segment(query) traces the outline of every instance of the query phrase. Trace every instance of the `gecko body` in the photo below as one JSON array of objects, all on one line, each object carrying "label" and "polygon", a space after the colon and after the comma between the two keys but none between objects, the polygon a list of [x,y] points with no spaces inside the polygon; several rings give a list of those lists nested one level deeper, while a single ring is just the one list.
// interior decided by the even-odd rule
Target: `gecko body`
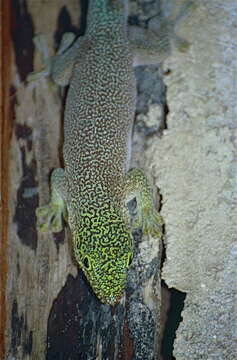
[{"label": "gecko body", "polygon": [[128,167],[129,145],[135,107],[135,80],[132,68],[132,56],[126,36],[126,19],[124,15],[122,6],[109,6],[106,2],[97,0],[89,4],[88,26],[87,31],[79,49],[80,54],[74,65],[73,75],[71,80],[67,98],[64,129],[65,133],[64,151],[65,173],[68,188],[67,193],[68,214],[69,224],[72,232],[75,256],[79,264],[83,269],[95,292],[102,301],[113,305],[121,296],[125,285],[126,273],[132,257],[133,250],[131,232],[122,212],[124,174]]},{"label": "gecko body", "polygon": [[[127,2],[123,0],[91,0],[89,3],[86,34],[72,43],[65,52],[65,43],[47,68],[57,83],[64,85],[70,80],[66,103],[64,125],[64,169],[55,169],[51,176],[51,198],[49,204],[38,208],[37,215],[41,230],[61,231],[63,224],[62,217],[68,222],[72,235],[74,252],[77,262],[84,272],[96,295],[104,304],[115,305],[123,294],[126,283],[127,272],[133,258],[133,249],[132,228],[126,204],[131,198],[136,197],[137,205],[137,217],[133,227],[142,227],[144,233],[159,238],[161,234],[162,219],[154,207],[152,192],[146,177],[140,169],[133,169],[128,172],[129,164],[131,136],[135,109],[136,94],[133,67],[134,50],[138,49],[143,56],[145,47],[154,49],[152,45],[142,43],[136,38],[135,45],[131,46],[128,39],[127,18]],[[60,74],[66,74],[66,81]],[[64,73],[59,67],[64,67]]]}]

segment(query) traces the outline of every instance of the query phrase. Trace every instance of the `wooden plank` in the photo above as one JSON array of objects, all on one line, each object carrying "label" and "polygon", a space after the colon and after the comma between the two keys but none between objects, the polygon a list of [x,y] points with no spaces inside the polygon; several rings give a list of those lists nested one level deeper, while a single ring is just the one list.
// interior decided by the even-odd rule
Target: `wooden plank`
[{"label": "wooden plank", "polygon": [[10,136],[10,114],[9,103],[10,99],[9,95],[10,83],[10,64],[11,60],[10,51],[10,5],[8,1],[1,0],[0,3],[0,192],[1,196],[0,201],[0,358],[4,358],[5,348],[4,334],[6,321],[6,307],[5,294],[7,275],[7,246],[8,212],[8,191],[9,169],[9,158]]}]

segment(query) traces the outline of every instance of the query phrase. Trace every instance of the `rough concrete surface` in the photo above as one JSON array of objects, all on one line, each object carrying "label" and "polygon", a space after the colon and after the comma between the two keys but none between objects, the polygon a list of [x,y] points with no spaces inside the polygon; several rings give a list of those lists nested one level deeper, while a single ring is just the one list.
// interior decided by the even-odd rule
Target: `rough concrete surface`
[{"label": "rough concrete surface", "polygon": [[166,259],[163,269],[163,278],[169,286],[187,293],[184,309],[182,314],[183,320],[178,329],[174,347],[174,355],[177,360],[190,359],[202,359],[229,360],[236,359],[237,349],[236,335],[237,325],[236,257],[237,252],[236,241],[237,228],[236,195],[236,177],[237,171],[236,154],[237,136],[236,138],[237,60],[237,3],[233,0],[215,0],[209,1],[199,0],[195,11],[179,26],[179,33],[191,43],[187,53],[181,53],[174,49],[172,54],[163,66],[166,73],[165,82],[167,86],[167,104],[169,111],[167,118],[167,127],[161,139],[152,137],[147,154],[163,198],[162,214],[165,220],[166,242]]}]

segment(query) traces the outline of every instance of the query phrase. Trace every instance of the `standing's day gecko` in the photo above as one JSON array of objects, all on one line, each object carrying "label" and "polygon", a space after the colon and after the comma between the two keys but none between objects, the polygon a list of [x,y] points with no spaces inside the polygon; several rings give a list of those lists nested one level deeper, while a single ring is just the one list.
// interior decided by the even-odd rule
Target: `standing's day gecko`
[{"label": "standing's day gecko", "polygon": [[[90,0],[88,10],[86,35],[75,40],[72,35],[66,34],[58,52],[53,58],[47,59],[44,71],[38,74],[50,74],[56,83],[62,85],[70,84],[67,96],[64,123],[64,169],[55,169],[51,176],[51,198],[49,204],[38,208],[37,213],[38,223],[41,230],[59,232],[63,226],[63,217],[69,225],[72,235],[74,252],[77,262],[84,272],[97,297],[105,304],[115,305],[123,294],[126,283],[126,277],[133,255],[133,241],[131,232],[133,228],[142,227],[143,232],[157,238],[161,236],[162,219],[154,206],[152,191],[144,173],[138,169],[132,169],[128,171],[129,165],[131,135],[135,110],[136,93],[133,64],[158,63],[166,57],[170,48],[169,38],[173,33],[175,21],[162,24],[157,31],[151,27],[143,30],[137,26],[127,27],[127,0]],[[137,204],[137,219],[131,224],[129,213],[126,205],[128,201],[135,197]],[[39,75],[32,74],[31,79]]]}]

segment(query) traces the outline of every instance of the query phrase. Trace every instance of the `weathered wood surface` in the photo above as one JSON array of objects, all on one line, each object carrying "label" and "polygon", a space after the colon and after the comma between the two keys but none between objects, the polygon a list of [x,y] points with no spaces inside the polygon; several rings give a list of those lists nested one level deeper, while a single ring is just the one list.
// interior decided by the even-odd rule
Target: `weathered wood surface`
[{"label": "weathered wood surface", "polygon": [[[113,308],[101,304],[93,294],[82,273],[77,267],[73,260],[70,242],[70,235],[68,229],[59,234],[41,234],[37,231],[36,224],[35,210],[38,205],[46,202],[49,195],[48,179],[51,170],[62,163],[62,135],[63,101],[57,89],[44,79],[28,86],[25,81],[27,74],[33,70],[33,47],[32,38],[35,33],[45,32],[52,50],[53,40],[59,41],[63,32],[78,30],[80,8],[84,16],[86,6],[84,1],[78,4],[78,0],[45,2],[44,0],[33,0],[23,1],[13,0],[11,32],[13,45],[12,86],[12,133],[10,155],[9,209],[8,243],[7,252],[8,273],[6,293],[6,315],[5,344],[6,350],[5,359],[29,359],[33,360],[50,359],[118,359],[156,359],[159,331],[160,291],[160,279],[159,274],[161,253],[159,241],[152,239],[141,240],[140,234],[135,234],[136,254],[129,275],[126,297],[119,305]],[[39,69],[40,64],[36,53],[35,67]],[[144,144],[138,144],[136,150],[141,149]]]},{"label": "weathered wood surface", "polygon": [[10,52],[10,8],[8,3],[2,0],[0,3],[0,359],[3,359],[5,348],[4,335],[6,319],[6,302],[5,296],[7,273],[7,258],[6,254],[7,248],[8,211],[8,191],[9,169],[9,153],[10,131],[10,124],[9,120],[10,114],[9,98],[10,78],[10,65],[11,59]]}]

